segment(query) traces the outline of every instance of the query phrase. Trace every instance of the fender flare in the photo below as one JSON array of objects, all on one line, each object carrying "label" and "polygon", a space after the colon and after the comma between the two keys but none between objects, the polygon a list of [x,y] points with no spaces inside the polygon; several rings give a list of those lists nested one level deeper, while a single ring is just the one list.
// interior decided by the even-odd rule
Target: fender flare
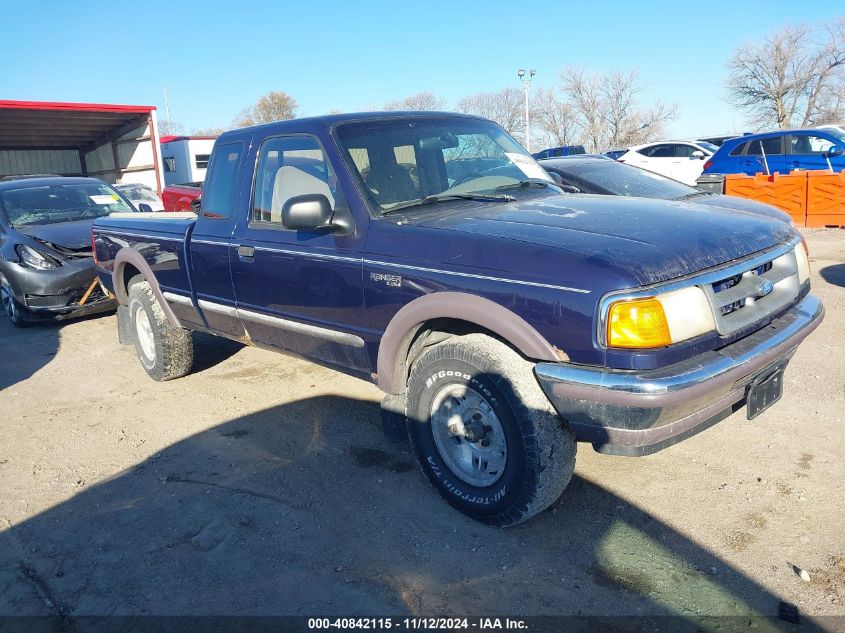
[{"label": "fender flare", "polygon": [[512,311],[492,301],[476,295],[457,292],[437,292],[419,297],[402,307],[391,320],[381,339],[378,350],[377,363],[377,386],[387,394],[400,394],[404,392],[404,358],[413,337],[423,323],[432,319],[443,318],[457,319],[475,324],[496,334],[509,343],[528,358],[539,361],[560,362],[566,358],[565,354],[550,344],[534,327]]},{"label": "fender flare", "polygon": [[112,281],[115,295],[120,305],[128,305],[128,296],[123,284],[124,269],[127,264],[131,265],[141,273],[149,284],[164,313],[171,325],[182,328],[182,326],[165,299],[155,276],[149,264],[140,253],[130,247],[124,247],[119,250],[115,256],[112,274]]}]

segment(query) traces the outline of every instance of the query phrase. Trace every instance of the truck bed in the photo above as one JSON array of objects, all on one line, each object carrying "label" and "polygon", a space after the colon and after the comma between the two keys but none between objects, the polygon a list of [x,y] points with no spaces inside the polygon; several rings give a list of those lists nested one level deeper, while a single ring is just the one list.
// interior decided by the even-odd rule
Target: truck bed
[{"label": "truck bed", "polygon": [[[114,214],[96,221],[92,230],[95,247],[96,265],[102,281],[113,293],[117,294],[115,286],[121,282],[126,283],[128,279],[114,280],[115,256],[121,249],[130,248],[138,253],[157,279],[162,291],[172,291],[181,294],[191,294],[187,243],[196,221],[196,215],[192,213],[177,213],[167,214],[155,213],[130,213]],[[141,266],[137,261],[123,273],[124,277],[136,274]]]}]

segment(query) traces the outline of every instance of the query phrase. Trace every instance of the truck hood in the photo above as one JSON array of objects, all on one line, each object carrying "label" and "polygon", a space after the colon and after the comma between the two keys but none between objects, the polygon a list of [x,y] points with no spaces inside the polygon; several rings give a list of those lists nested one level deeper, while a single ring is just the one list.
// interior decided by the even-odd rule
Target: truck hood
[{"label": "truck hood", "polygon": [[16,231],[42,242],[50,244],[66,249],[72,250],[91,249],[91,236],[93,219],[40,225],[32,225],[16,227]]},{"label": "truck hood", "polygon": [[596,266],[624,271],[638,284],[647,285],[683,276],[744,257],[789,241],[796,235],[790,224],[753,213],[688,203],[650,199],[574,194],[542,194],[538,196],[523,196],[511,203],[459,203],[447,209],[439,205],[437,212],[406,218],[409,224],[524,242],[576,254]]},{"label": "truck hood", "polygon": [[773,206],[767,204],[744,198],[719,194],[709,194],[705,193],[690,199],[686,202],[713,207],[721,207],[721,208],[758,214],[780,220],[788,223],[791,222],[791,218],[788,214]]}]

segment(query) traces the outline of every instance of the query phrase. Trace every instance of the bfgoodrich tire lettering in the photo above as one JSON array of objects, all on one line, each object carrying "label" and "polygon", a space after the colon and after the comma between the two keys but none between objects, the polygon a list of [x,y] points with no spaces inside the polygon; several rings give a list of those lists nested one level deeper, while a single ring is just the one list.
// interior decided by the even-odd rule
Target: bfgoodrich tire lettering
[{"label": "bfgoodrich tire lettering", "polygon": [[[448,339],[425,352],[411,368],[406,400],[409,435],[423,470],[433,485],[450,504],[474,519],[494,526],[508,526],[525,520],[545,509],[557,499],[570,480],[574,469],[576,445],[573,436],[551,407],[533,375],[533,365],[507,346],[485,335],[472,334]],[[444,447],[442,428],[444,419],[448,420],[450,433],[457,428],[460,432],[454,438],[458,456],[472,455],[471,460],[460,461]],[[486,441],[488,454],[496,445],[500,448],[489,461],[475,456],[485,453],[477,449]],[[451,398],[444,418],[441,407],[445,395]],[[467,470],[468,463],[478,468],[478,476]],[[507,457],[498,462],[500,452]],[[439,424],[441,436],[436,439]]]},{"label": "bfgoodrich tire lettering", "polygon": [[193,343],[190,331],[171,325],[152,291],[150,284],[140,278],[130,283],[128,309],[133,338],[133,343],[140,362],[150,377],[158,381],[165,381],[186,375],[190,370],[193,363]]}]

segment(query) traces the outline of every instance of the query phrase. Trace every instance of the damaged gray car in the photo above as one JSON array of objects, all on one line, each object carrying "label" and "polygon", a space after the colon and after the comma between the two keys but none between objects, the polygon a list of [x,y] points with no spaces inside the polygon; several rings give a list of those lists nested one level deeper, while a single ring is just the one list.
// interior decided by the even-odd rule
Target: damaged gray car
[{"label": "damaged gray car", "polygon": [[96,178],[56,177],[33,177],[0,182],[0,297],[4,311],[13,325],[22,327],[36,321],[85,315],[115,309],[115,299],[101,289],[95,274],[91,242],[91,229],[94,219],[116,212],[133,212],[134,208],[114,189]]}]

